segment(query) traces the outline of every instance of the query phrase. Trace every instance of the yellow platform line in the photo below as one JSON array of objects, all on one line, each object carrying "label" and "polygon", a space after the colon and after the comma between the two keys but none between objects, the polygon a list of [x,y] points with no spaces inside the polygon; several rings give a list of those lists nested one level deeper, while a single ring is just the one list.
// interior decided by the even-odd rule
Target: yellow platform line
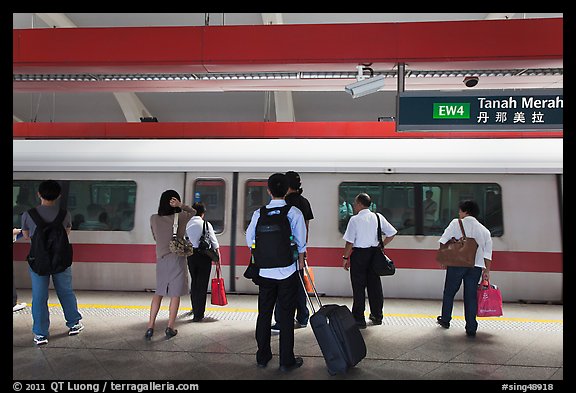
[{"label": "yellow platform line", "polygon": [[[547,323],[558,323],[563,324],[563,320],[543,319],[537,319],[510,317],[477,317],[478,320],[490,320],[501,321],[524,322]],[[384,316],[393,317],[423,318],[432,318],[436,320],[437,316],[422,314],[408,314],[388,313],[384,313]],[[465,316],[453,316],[452,319],[465,320]]]},{"label": "yellow platform line", "polygon": [[[479,320],[489,320],[515,322],[546,323],[556,323],[563,324],[563,320],[549,319],[536,319],[512,317],[505,317],[478,317]],[[104,304],[78,304],[78,308],[107,309],[125,309],[148,310],[150,306],[146,305],[126,305]],[[240,313],[257,313],[258,309],[225,307],[206,307],[206,311]],[[384,317],[416,318],[427,319],[437,319],[436,315],[405,313],[384,313]],[[179,311],[191,311],[192,307],[180,307]],[[465,320],[464,316],[453,316],[452,319]],[[60,304],[49,304],[48,307],[61,307]],[[160,310],[169,310],[169,306],[161,306]],[[364,314],[369,316],[369,313]],[[26,305],[31,306],[31,304]]]}]

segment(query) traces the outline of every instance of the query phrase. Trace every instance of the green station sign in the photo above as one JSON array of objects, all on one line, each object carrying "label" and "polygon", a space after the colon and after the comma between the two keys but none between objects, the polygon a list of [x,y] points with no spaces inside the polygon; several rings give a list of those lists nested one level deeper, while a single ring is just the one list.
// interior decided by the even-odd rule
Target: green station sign
[{"label": "green station sign", "polygon": [[470,119],[470,103],[464,102],[466,103],[433,103],[433,119]]}]

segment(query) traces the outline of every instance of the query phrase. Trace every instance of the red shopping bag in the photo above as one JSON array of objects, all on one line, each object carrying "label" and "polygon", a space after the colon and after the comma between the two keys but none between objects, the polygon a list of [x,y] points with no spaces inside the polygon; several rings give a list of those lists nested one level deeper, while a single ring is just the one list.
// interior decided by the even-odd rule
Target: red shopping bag
[{"label": "red shopping bag", "polygon": [[488,317],[501,316],[503,315],[502,308],[502,298],[500,290],[496,285],[492,285],[487,281],[482,281],[482,283],[478,285],[477,292],[477,317]]},{"label": "red shopping bag", "polygon": [[216,277],[213,278],[211,284],[211,304],[220,306],[224,306],[228,304],[226,294],[224,283],[224,280],[221,275],[220,265],[216,265]]}]

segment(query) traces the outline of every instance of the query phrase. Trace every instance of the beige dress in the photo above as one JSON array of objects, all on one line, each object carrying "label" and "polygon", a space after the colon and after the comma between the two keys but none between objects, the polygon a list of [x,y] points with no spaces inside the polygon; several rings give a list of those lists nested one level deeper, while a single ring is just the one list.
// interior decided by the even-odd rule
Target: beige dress
[{"label": "beige dress", "polygon": [[[156,294],[161,296],[176,297],[185,295],[189,293],[187,262],[186,257],[177,255],[170,252],[169,247],[169,243],[172,237],[172,228],[174,220],[174,215],[162,216],[155,214],[150,217],[151,228],[153,236],[156,242],[156,254],[157,258],[156,265]],[[178,218],[178,236],[184,236],[187,223],[196,212],[192,209],[184,204]]]}]

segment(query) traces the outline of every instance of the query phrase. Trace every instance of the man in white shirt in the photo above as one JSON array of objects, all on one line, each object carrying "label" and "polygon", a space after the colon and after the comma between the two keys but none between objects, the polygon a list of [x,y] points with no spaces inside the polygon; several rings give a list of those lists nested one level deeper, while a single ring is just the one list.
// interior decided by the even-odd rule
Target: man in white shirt
[{"label": "man in white shirt", "polygon": [[218,254],[219,260],[214,264],[220,266],[220,255],[219,244],[214,232],[212,224],[204,219],[206,208],[202,202],[197,202],[191,207],[196,210],[196,214],[188,222],[186,228],[186,233],[194,248],[194,253],[186,258],[191,280],[190,285],[190,296],[193,315],[192,322],[199,322],[204,319],[207,296],[207,291],[210,280],[212,264],[211,258],[198,250],[200,237],[203,235],[204,225],[206,223],[207,236],[212,246]]},{"label": "man in white shirt", "polygon": [[364,318],[365,304],[365,290],[367,290],[370,309],[370,318],[375,326],[382,324],[383,314],[383,294],[380,277],[371,269],[371,260],[375,252],[380,252],[377,231],[378,225],[377,216],[380,221],[382,233],[385,237],[383,241],[385,246],[392,241],[397,231],[382,214],[370,212],[370,207],[372,203],[370,196],[365,193],[360,193],[355,198],[353,207],[356,214],[349,221],[343,238],[346,242],[343,254],[343,266],[345,270],[350,270],[350,276],[353,294],[353,300],[352,313],[359,328],[366,328],[366,322]]},{"label": "man in white shirt", "polygon": [[[306,228],[304,216],[297,207],[291,206],[287,213],[294,242],[297,247],[298,259],[291,263],[292,259],[287,263],[278,261],[275,267],[260,267],[259,276],[255,282],[259,287],[258,302],[258,314],[255,334],[258,347],[256,358],[258,367],[265,368],[272,357],[271,344],[271,320],[276,301],[280,317],[279,354],[281,371],[290,371],[299,367],[303,364],[303,358],[294,356],[294,318],[297,301],[298,287],[302,285],[300,278],[296,272],[304,268],[304,255],[306,251]],[[268,191],[272,198],[269,204],[263,209],[269,215],[280,214],[281,208],[287,205],[284,198],[288,190],[288,180],[284,173],[275,173],[268,178]],[[257,250],[260,246],[256,240],[256,231],[261,212],[259,208],[254,212],[250,223],[246,231],[246,243],[250,249],[254,243]]]},{"label": "man in white shirt", "polygon": [[[462,221],[466,237],[475,239],[478,245],[475,258],[475,267],[446,266],[446,272],[442,308],[442,315],[437,317],[437,323],[444,328],[449,328],[453,308],[454,298],[462,283],[464,283],[464,307],[466,324],[465,328],[467,337],[475,337],[478,324],[476,319],[477,307],[477,286],[482,275],[482,280],[489,280],[492,256],[492,241],[490,231],[476,219],[479,212],[478,204],[474,201],[468,200],[459,203],[459,217]],[[440,243],[444,244],[453,237],[458,240],[462,235],[458,219],[453,219],[439,240]]]}]

